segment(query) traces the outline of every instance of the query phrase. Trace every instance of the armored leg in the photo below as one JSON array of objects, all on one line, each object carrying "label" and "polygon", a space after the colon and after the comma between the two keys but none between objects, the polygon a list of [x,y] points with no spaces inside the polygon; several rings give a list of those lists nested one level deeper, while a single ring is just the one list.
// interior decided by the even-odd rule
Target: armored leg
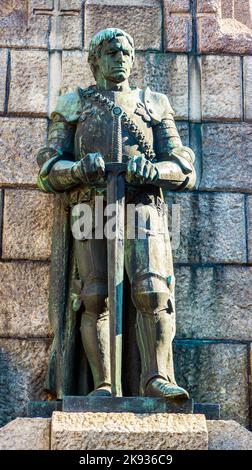
[{"label": "armored leg", "polygon": [[106,243],[102,240],[87,240],[83,242],[75,241],[76,247],[76,251],[79,273],[84,285],[82,292],[82,298],[85,308],[82,318],[80,329],[84,348],[91,368],[94,382],[94,392],[91,394],[100,395],[111,395],[110,356],[109,318],[106,264]]},{"label": "armored leg", "polygon": [[173,320],[171,314],[169,301],[170,293],[165,279],[158,278],[157,276],[150,273],[137,281],[132,294],[132,298],[137,310],[137,336],[141,359],[141,387],[140,391],[141,395],[166,397],[183,398],[189,397],[187,392],[176,384],[173,371],[173,367],[169,369],[168,365],[172,363]]},{"label": "armored leg", "polygon": [[144,204],[137,209],[138,225],[140,220],[146,220],[146,226],[140,231],[146,235],[141,239],[127,239],[125,261],[126,267],[131,284],[131,293],[133,302],[137,310],[137,338],[141,361],[141,384],[140,391],[141,395],[180,398],[188,398],[187,392],[176,384],[173,367],[172,346],[175,330],[174,280],[171,249],[167,225],[167,214],[160,212],[155,204]]}]

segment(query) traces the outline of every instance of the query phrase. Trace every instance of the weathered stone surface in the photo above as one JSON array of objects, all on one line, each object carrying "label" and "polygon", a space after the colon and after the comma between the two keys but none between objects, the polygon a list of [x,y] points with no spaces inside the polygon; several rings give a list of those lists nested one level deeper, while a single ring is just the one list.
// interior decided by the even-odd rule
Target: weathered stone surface
[{"label": "weathered stone surface", "polygon": [[0,184],[6,184],[11,185],[22,184],[36,185],[38,169],[36,161],[36,154],[38,149],[46,145],[46,137],[47,123],[45,119],[17,118],[0,118],[0,126],[1,130],[0,141],[0,158],[1,162],[0,169]]},{"label": "weathered stone surface", "polygon": [[249,0],[198,0],[197,5],[198,16],[197,21],[198,42],[199,50],[203,52],[227,52],[239,54],[247,53],[251,53],[252,34],[251,27],[251,8]]},{"label": "weathered stone surface", "polygon": [[233,18],[234,16],[234,1],[232,0],[230,3],[230,0],[221,0],[221,14],[222,18]]},{"label": "weathered stone surface", "polygon": [[4,111],[5,103],[5,88],[6,84],[7,64],[7,52],[5,49],[1,49],[3,50],[0,50],[0,74],[1,78],[0,85],[0,112],[2,112]]},{"label": "weathered stone surface", "polygon": [[81,8],[82,0],[61,0],[60,4],[62,9],[67,10],[65,9],[79,10]]},{"label": "weathered stone surface", "polygon": [[64,449],[69,450],[90,450],[106,449],[115,450],[157,450],[174,450],[195,449],[206,450],[208,445],[208,440],[205,417],[203,415],[177,414],[149,414],[139,415],[131,413],[76,413],[54,412],[52,417],[51,446],[52,450],[60,450]]},{"label": "weathered stone surface", "polygon": [[252,28],[252,6],[250,0],[235,0],[234,5],[234,16],[236,20],[242,23],[248,27],[248,28]]},{"label": "weathered stone surface", "polygon": [[[252,371],[252,343],[250,343],[248,347],[249,366],[249,377],[250,381],[249,396],[249,401],[251,405],[252,395],[251,383]],[[250,431],[252,427],[251,407],[250,405],[250,407]]]},{"label": "weathered stone surface", "polygon": [[180,226],[175,233],[177,239],[173,238],[174,256],[174,261],[188,263],[246,263],[246,242],[244,196],[239,194],[216,193],[212,194],[185,193],[181,194],[169,193],[166,199],[168,204],[177,204],[180,212]]},{"label": "weathered stone surface", "polygon": [[85,88],[95,83],[95,80],[90,69],[87,59],[88,59],[88,53],[79,51],[64,51],[62,57],[62,92],[65,92],[70,89],[74,89],[78,86]]},{"label": "weathered stone surface", "polygon": [[42,418],[17,418],[0,429],[0,450],[50,450],[50,419]]},{"label": "weathered stone surface", "polygon": [[190,12],[190,0],[167,0],[164,2],[166,7],[169,11],[170,12],[178,13],[179,12],[186,13]]},{"label": "weathered stone surface", "polygon": [[204,124],[202,130],[202,179],[200,183],[200,189],[215,190],[238,190],[251,192],[251,184],[252,164],[251,159],[247,156],[251,155],[252,149],[252,124]]},{"label": "weathered stone surface", "polygon": [[202,56],[202,116],[203,120],[214,120],[219,119],[232,120],[241,118],[241,68],[240,57],[220,56],[215,56]]},{"label": "weathered stone surface", "polygon": [[161,10],[161,6],[159,0],[131,0],[131,2],[118,0],[88,0],[85,4],[85,48],[87,48],[90,40],[99,30],[116,25],[116,27],[127,31],[134,39],[136,49],[145,50],[149,49],[160,50],[161,46],[161,25],[162,21]]},{"label": "weathered stone surface", "polygon": [[52,0],[14,0],[6,0],[0,4],[0,46],[36,47],[47,48],[49,33],[49,25],[48,16],[42,16],[33,14],[33,8],[52,8]]},{"label": "weathered stone surface", "polygon": [[220,17],[213,15],[198,17],[198,35],[197,39],[199,51],[205,53],[213,52],[216,53],[226,53],[247,54],[245,53],[251,54],[252,42],[252,30],[235,19],[221,19]]},{"label": "weathered stone surface", "polygon": [[[3,192],[4,191],[0,190],[0,225],[2,228],[3,220],[3,209],[2,211],[3,207]],[[0,247],[0,252],[2,252],[2,248],[1,244],[2,242],[1,240]]]},{"label": "weathered stone surface", "polygon": [[248,231],[247,235],[248,243],[248,262],[252,263],[252,198],[250,195],[247,200],[247,222],[248,220],[247,229]]},{"label": "weathered stone surface", "polygon": [[164,46],[166,51],[177,52],[187,52],[191,50],[192,46],[192,19],[190,14],[182,14],[170,13],[169,9],[165,1],[164,6]]},{"label": "weathered stone surface", "polygon": [[[82,47],[82,21],[81,16],[82,4],[82,0],[73,0],[69,1],[63,0],[57,3],[50,0],[43,1],[43,3],[39,0],[33,0],[33,12],[30,13],[31,17],[35,14],[37,18],[43,17],[49,9],[53,10],[55,15],[51,16],[50,23],[48,21],[48,31],[49,45],[51,49],[59,48],[72,49]],[[56,23],[59,22],[59,18],[60,16],[60,25]],[[57,14],[58,18],[55,18]]]},{"label": "weathered stone surface", "polygon": [[[53,6],[54,0],[31,0],[33,7],[33,8],[42,10],[45,9],[52,10],[53,8]],[[63,5],[63,1],[65,0],[61,0],[60,3],[62,7]]]},{"label": "weathered stone surface", "polygon": [[252,57],[244,57],[244,106],[245,120],[250,121],[252,121]]},{"label": "weathered stone surface", "polygon": [[133,67],[131,78],[131,83],[136,86],[142,87],[146,86],[150,86],[153,91],[164,93],[169,97],[171,104],[178,119],[188,119],[188,60],[186,55],[176,55],[157,53],[148,53],[144,54],[140,53],[137,54],[135,63]]},{"label": "weathered stone surface", "polygon": [[6,339],[0,338],[0,380],[1,384],[0,393],[0,425],[2,426],[11,420],[21,416],[25,416],[26,412],[26,405],[29,400],[45,399],[46,395],[43,389],[49,354],[49,345],[47,340],[30,340]]},{"label": "weathered stone surface", "polygon": [[174,350],[175,354],[175,359],[176,378],[179,384],[187,389],[196,402],[202,402],[219,403],[221,406],[221,419],[234,419],[242,425],[247,426],[249,425],[248,376],[248,359],[247,346],[243,344],[224,344],[219,342],[205,341],[192,341],[176,341]]},{"label": "weathered stone surface", "polygon": [[[0,6],[0,46],[42,48],[46,49],[48,47],[55,48],[56,40],[56,19],[52,14],[50,17],[50,11],[53,11],[53,0],[14,0],[1,2],[5,4]],[[61,16],[61,26],[58,34],[57,43],[66,49],[82,48],[82,39],[81,0],[68,2],[70,1],[60,1]],[[68,16],[64,13],[68,10],[75,12],[75,16]],[[57,5],[55,3],[55,12]]]},{"label": "weathered stone surface", "polygon": [[189,127],[188,123],[184,122],[178,122],[177,120],[176,125],[177,128],[182,141],[183,145],[188,146],[189,146]]},{"label": "weathered stone surface", "polygon": [[[80,15],[76,16],[64,16],[62,24],[62,47],[65,49],[81,49],[83,40],[82,39],[82,19]],[[68,5],[67,9],[69,9],[70,5]]]},{"label": "weathered stone surface", "polygon": [[[201,101],[201,56],[191,55],[188,59],[189,65],[188,71],[189,79],[189,118],[192,123],[191,130],[193,131],[197,128],[197,124],[201,121],[202,116]],[[195,132],[192,133],[195,134]]]},{"label": "weathered stone surface", "polygon": [[221,0],[198,0],[197,3],[197,12],[200,13],[221,13]]},{"label": "weathered stone surface", "polygon": [[20,190],[6,190],[4,202],[4,217],[3,238],[2,257],[10,259],[49,259],[51,252],[51,236],[53,220],[53,203],[54,199],[52,195],[44,194],[38,191]]},{"label": "weathered stone surface", "polygon": [[177,338],[209,339],[245,341],[252,341],[252,324],[251,319],[252,311],[251,307],[252,301],[251,283],[252,281],[252,268],[234,266],[198,267],[178,266],[175,268],[176,282],[176,307],[177,317],[176,321],[177,329]]},{"label": "weathered stone surface", "polygon": [[11,81],[9,103],[9,112],[20,113],[42,114],[46,114],[47,110],[48,92],[48,53],[45,51],[25,50],[11,51]]},{"label": "weathered stone surface", "polygon": [[[251,30],[251,7],[248,0],[236,0],[233,2],[229,0],[199,0],[197,3],[197,10],[200,15],[198,17],[198,41],[199,49],[203,52],[227,52],[241,54],[251,52],[252,33]],[[212,15],[204,15],[204,13],[210,14]]]},{"label": "weathered stone surface", "polygon": [[220,420],[216,421],[212,419],[211,421],[207,421],[207,425],[209,442],[209,450],[252,450],[252,433],[243,427],[233,420],[227,421]]},{"label": "weathered stone surface", "polygon": [[49,335],[50,331],[48,317],[49,270],[48,264],[25,262],[6,262],[0,264],[0,336],[25,338],[28,337],[45,337]]}]

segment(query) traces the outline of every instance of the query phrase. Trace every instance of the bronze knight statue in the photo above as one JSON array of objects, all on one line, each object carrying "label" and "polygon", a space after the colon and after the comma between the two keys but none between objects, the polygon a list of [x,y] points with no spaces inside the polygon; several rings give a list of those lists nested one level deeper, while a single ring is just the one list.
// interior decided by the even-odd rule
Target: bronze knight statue
[{"label": "bronze knight statue", "polygon": [[[111,28],[98,32],[90,42],[88,59],[96,84],[85,89],[79,88],[59,97],[55,111],[52,113],[49,132],[48,147],[39,151],[38,160],[40,168],[38,183],[41,190],[51,193],[65,193],[72,215],[74,207],[81,202],[87,204],[94,210],[95,195],[103,195],[106,202],[108,172],[105,165],[113,160],[113,119],[111,111],[121,113],[122,151],[122,162],[126,164],[125,179],[125,202],[137,205],[137,221],[144,217],[151,225],[146,224],[145,237],[126,238],[124,245],[124,262],[131,289],[131,296],[136,312],[136,336],[141,362],[141,374],[139,395],[174,398],[188,398],[188,392],[176,384],[173,365],[172,344],[175,333],[174,277],[170,241],[167,235],[167,215],[164,209],[164,200],[160,181],[171,190],[192,189],[195,183],[194,154],[190,148],[183,146],[174,121],[174,113],[166,96],[149,89],[130,88],[128,80],[134,61],[134,45],[132,37],[120,29]],[[83,307],[80,328],[83,345],[92,373],[94,388],[92,395],[111,396],[111,377],[107,255],[107,240],[91,238],[80,240],[74,239],[74,247],[78,273],[82,284],[81,297]]]}]

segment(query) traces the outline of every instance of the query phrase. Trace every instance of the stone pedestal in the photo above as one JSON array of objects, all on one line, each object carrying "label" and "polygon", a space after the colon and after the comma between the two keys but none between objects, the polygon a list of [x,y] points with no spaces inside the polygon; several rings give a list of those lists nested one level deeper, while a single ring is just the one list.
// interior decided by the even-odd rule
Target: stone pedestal
[{"label": "stone pedestal", "polygon": [[51,450],[98,450],[208,450],[208,433],[206,423],[205,415],[159,413],[155,414],[113,413],[94,413],[90,412],[82,413],[54,412],[52,417],[51,438]]},{"label": "stone pedestal", "polygon": [[0,450],[50,450],[50,428],[51,420],[43,418],[17,418],[0,429]]},{"label": "stone pedestal", "polygon": [[252,450],[252,432],[246,429],[233,420],[226,421],[222,420],[219,421],[213,420],[207,422],[208,433],[209,439],[209,444],[208,446],[209,450]]},{"label": "stone pedestal", "polygon": [[64,449],[79,450],[161,450],[252,450],[252,433],[234,421],[221,421],[211,420],[205,421],[205,415],[181,414],[163,414],[165,413],[137,415],[130,413],[79,413],[53,412],[53,419],[43,418],[17,418],[0,429],[0,450],[60,450]]}]

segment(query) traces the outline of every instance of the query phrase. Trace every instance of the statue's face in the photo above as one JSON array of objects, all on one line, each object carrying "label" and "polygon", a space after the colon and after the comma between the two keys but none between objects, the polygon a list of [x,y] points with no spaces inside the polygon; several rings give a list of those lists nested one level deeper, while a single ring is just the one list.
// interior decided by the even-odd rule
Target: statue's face
[{"label": "statue's face", "polygon": [[126,80],[130,75],[133,63],[133,51],[126,37],[120,36],[115,38],[109,42],[105,41],[102,46],[101,51],[101,56],[97,60],[96,64],[98,68],[99,73],[105,80],[110,81],[116,83],[120,83]]}]

